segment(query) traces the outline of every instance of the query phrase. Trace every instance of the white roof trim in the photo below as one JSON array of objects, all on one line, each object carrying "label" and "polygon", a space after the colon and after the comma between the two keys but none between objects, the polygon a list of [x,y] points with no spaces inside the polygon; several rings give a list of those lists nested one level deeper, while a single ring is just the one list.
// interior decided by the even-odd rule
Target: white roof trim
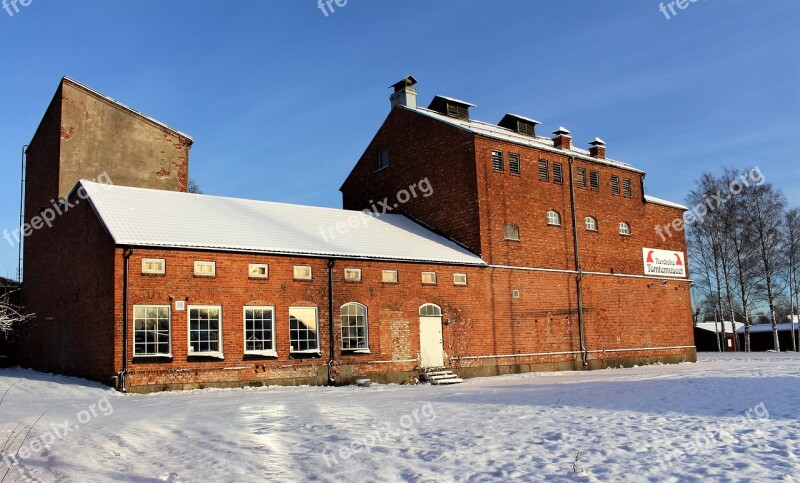
[{"label": "white roof trim", "polygon": [[683,205],[665,200],[648,195],[644,196],[646,202],[666,206],[683,210],[687,212],[689,208]]},{"label": "white roof trim", "polygon": [[288,204],[159,190],[108,185],[81,180],[79,184],[84,188],[95,211],[117,245],[175,248],[221,251],[263,253],[302,256],[404,261],[462,265],[486,265],[482,259],[465,248],[429,230],[405,216],[393,214],[370,216],[358,211]]},{"label": "white roof trim", "polygon": [[188,139],[193,143],[194,141],[192,137],[165,124],[130,107],[81,83],[69,77],[65,76],[63,79],[99,97],[104,99],[129,112],[137,116],[144,118],[153,123]]}]

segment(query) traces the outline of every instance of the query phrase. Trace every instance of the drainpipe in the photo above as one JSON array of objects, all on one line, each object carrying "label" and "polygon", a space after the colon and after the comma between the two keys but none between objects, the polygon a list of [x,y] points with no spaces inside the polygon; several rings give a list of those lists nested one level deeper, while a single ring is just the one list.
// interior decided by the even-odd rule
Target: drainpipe
[{"label": "drainpipe", "polygon": [[328,385],[333,386],[335,385],[335,380],[333,374],[333,367],[335,354],[334,347],[334,322],[333,309],[334,305],[333,300],[333,270],[335,263],[333,259],[329,259],[327,263],[328,273],[328,314],[329,336],[329,360],[327,364],[328,372]]},{"label": "drainpipe", "polygon": [[573,169],[574,160],[574,156],[569,156],[570,197],[571,205],[573,235],[575,264],[576,276],[576,286],[578,313],[579,333],[580,350],[582,355],[582,363],[584,368],[588,367],[588,352],[585,345],[584,322],[582,295],[582,272],[579,253],[578,229],[577,220]]},{"label": "drainpipe", "polygon": [[18,262],[17,279],[20,284],[22,284],[23,249],[23,237],[22,235],[25,221],[24,204],[26,161],[26,151],[29,145],[22,145],[21,162],[20,196],[20,221],[19,232],[20,238],[18,242]]},{"label": "drainpipe", "polygon": [[118,376],[120,390],[127,393],[126,384],[126,377],[128,370],[128,328],[129,322],[128,318],[129,304],[129,260],[133,253],[133,251],[130,247],[126,247],[123,252],[124,265],[123,266],[123,320],[122,335],[123,339],[122,344],[122,369]]}]

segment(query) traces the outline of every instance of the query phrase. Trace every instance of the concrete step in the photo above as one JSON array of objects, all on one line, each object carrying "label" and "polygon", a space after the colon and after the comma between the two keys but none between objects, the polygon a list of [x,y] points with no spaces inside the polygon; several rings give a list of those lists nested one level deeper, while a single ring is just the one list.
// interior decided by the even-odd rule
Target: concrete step
[{"label": "concrete step", "polygon": [[464,381],[451,371],[443,368],[432,368],[422,372],[420,375],[420,380],[428,382],[433,385],[444,385],[461,383]]}]

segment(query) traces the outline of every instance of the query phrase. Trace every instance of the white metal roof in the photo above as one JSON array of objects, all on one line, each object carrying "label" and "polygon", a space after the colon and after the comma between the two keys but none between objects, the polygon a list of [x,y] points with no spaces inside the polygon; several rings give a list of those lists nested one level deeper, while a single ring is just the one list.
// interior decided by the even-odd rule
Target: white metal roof
[{"label": "white metal roof", "polygon": [[683,205],[665,200],[648,195],[644,196],[646,202],[657,204],[670,207],[681,209],[687,211],[689,208]]},{"label": "white metal roof", "polygon": [[[721,328],[720,326],[720,322],[700,322],[696,324],[696,328],[712,332],[719,333]],[[732,334],[733,332],[731,324],[731,321],[725,321],[724,324],[725,329],[725,333]],[[735,328],[737,329],[744,326],[744,323],[740,322],[735,322]]]},{"label": "white metal roof", "polygon": [[434,233],[402,215],[387,214],[379,216],[370,216],[357,211],[269,202],[160,190],[108,185],[82,180],[79,184],[83,186],[93,207],[116,243],[120,245],[239,251],[328,257],[397,260],[456,264],[485,265],[482,259],[454,242]]},{"label": "white metal roof", "polygon": [[[764,333],[773,332],[772,323],[765,323],[763,324],[754,324],[750,326],[750,333]],[[796,330],[800,330],[800,326],[796,323],[787,322],[783,323],[776,324],[778,332],[787,331],[791,331],[793,324],[795,329]],[[737,328],[737,333],[744,333],[745,329],[742,323],[742,326]]]}]

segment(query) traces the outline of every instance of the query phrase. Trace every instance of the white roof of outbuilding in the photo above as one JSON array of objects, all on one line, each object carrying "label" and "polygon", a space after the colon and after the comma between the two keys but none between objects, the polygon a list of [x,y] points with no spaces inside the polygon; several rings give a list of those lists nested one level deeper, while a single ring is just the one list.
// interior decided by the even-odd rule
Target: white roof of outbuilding
[{"label": "white roof of outbuilding", "polygon": [[370,216],[357,211],[298,205],[102,184],[82,180],[79,184],[83,186],[93,207],[117,245],[164,247],[269,253],[309,256],[413,261],[454,264],[485,265],[482,259],[459,245],[425,228],[412,220],[401,215],[387,214],[379,216]]},{"label": "white roof of outbuilding", "polygon": [[[696,328],[712,332],[719,333],[721,328],[720,322],[700,322],[695,325]],[[731,321],[725,321],[724,324],[725,328],[725,332],[729,334],[733,333]],[[735,327],[737,330],[745,325],[741,322],[735,322]]]}]

